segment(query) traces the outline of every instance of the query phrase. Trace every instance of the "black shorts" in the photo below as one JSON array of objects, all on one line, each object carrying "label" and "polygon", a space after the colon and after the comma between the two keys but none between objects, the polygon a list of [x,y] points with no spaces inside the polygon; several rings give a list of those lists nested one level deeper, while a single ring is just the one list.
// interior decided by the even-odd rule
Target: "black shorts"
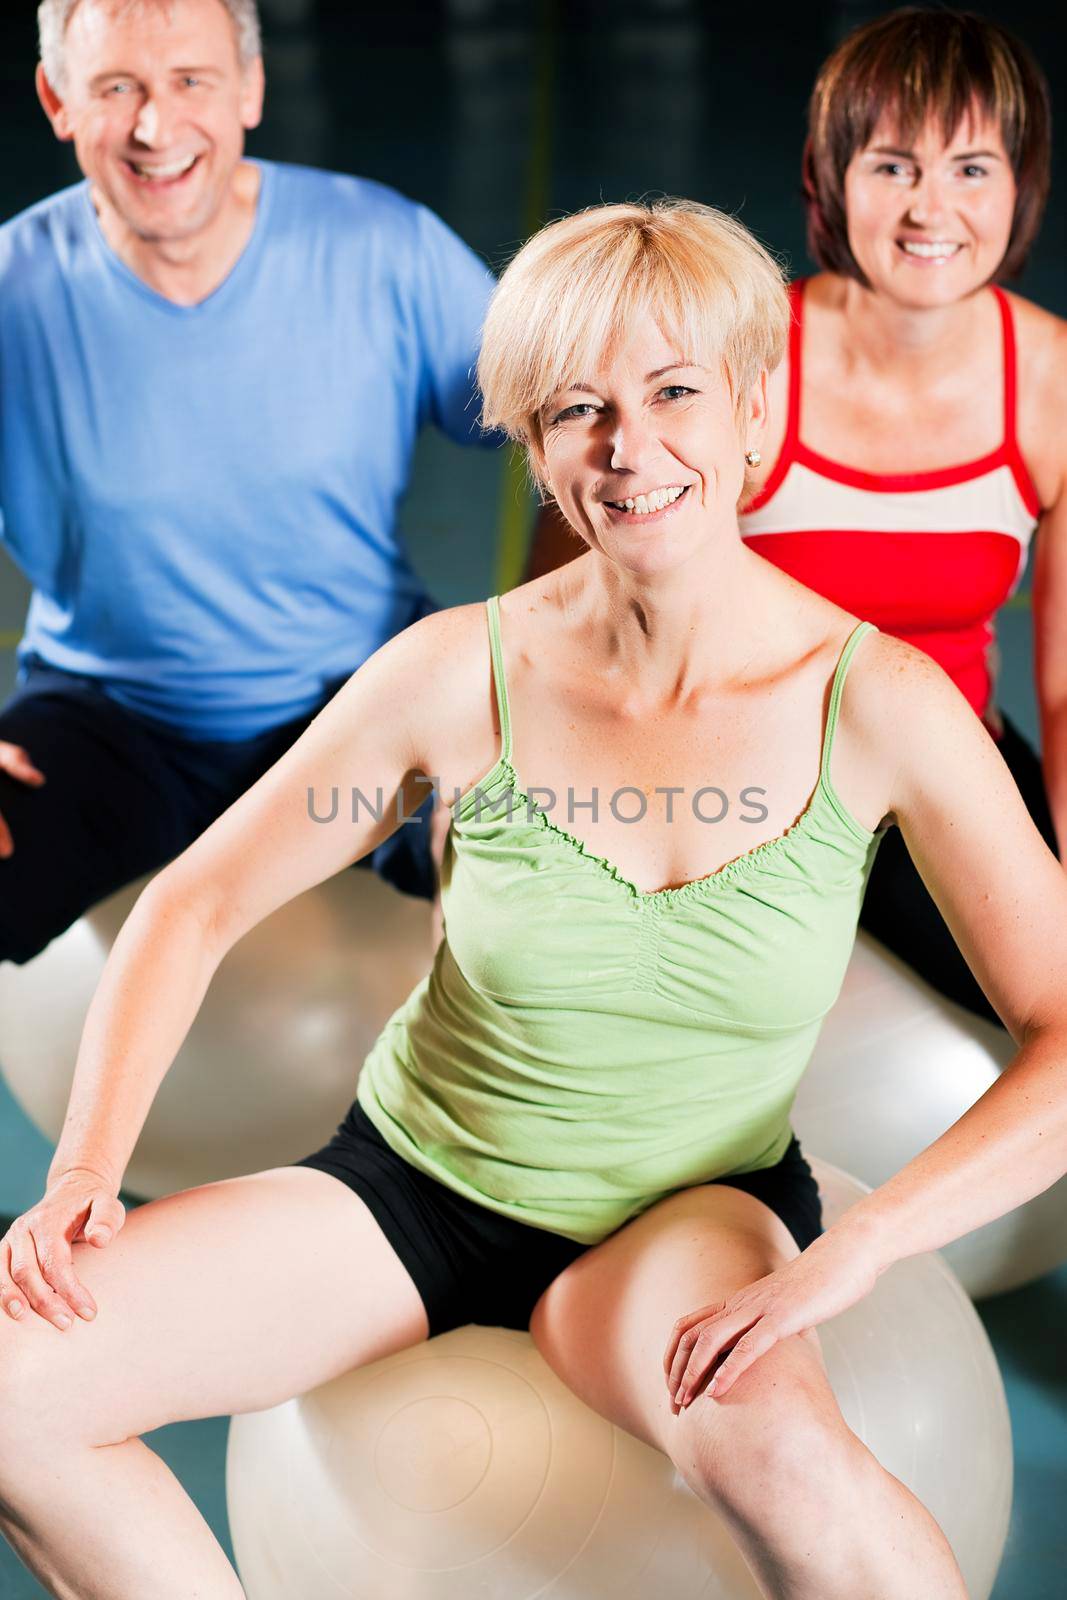
[{"label": "black shorts", "polygon": [[[328,1146],[296,1164],[331,1174],[352,1189],[367,1205],[419,1291],[428,1316],[431,1337],[470,1323],[525,1330],[538,1298],[553,1280],[588,1247],[563,1236],[519,1222],[472,1202],[419,1171],[392,1150],[356,1102]],[[743,1190],[766,1204],[784,1223],[801,1251],[821,1233],[821,1207],[816,1181],[795,1137],[778,1165],[758,1171],[714,1180]]]}]

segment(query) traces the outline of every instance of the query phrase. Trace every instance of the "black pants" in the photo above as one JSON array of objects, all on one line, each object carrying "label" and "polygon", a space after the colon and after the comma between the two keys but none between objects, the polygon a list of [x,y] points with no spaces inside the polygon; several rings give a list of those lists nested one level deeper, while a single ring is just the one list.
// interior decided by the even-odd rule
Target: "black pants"
[{"label": "black pants", "polygon": [[[0,772],[0,809],[14,840],[14,855],[0,862],[0,959],[25,963],[101,899],[174,858],[274,764],[305,729],[319,709],[250,740],[237,743],[194,741],[178,737],[167,725],[127,710],[108,697],[92,679],[57,671],[31,658],[19,689],[0,713],[0,740],[23,746],[47,782],[35,789]],[[434,892],[428,801],[421,811],[358,865],[371,868],[404,892],[431,899]]]},{"label": "black pants", "polygon": [[[859,924],[910,966],[933,987],[953,1001],[994,1022],[1001,1022],[974,978],[910,858],[899,830],[893,827],[883,839],[872,870]],[[999,747],[1034,821],[1053,852],[1058,849],[1046,794],[1040,758],[1003,714],[1004,732]]]}]

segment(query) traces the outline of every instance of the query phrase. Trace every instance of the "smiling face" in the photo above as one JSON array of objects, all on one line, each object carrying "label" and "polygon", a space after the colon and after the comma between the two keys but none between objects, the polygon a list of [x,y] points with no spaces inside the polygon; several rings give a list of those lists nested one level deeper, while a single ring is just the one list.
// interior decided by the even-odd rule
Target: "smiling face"
[{"label": "smiling face", "polygon": [[741,422],[723,369],[693,364],[649,317],[608,357],[602,370],[552,397],[539,416],[540,445],[534,446],[534,462],[568,521],[592,548],[628,570],[649,574],[675,567],[700,549],[717,530],[736,525],[736,508],[744,480],[744,452],[757,442],[764,414],[764,381],[757,382]]},{"label": "smiling face", "polygon": [[935,121],[928,122],[911,140],[903,140],[888,118],[880,122],[867,146],[854,155],[846,171],[844,188],[849,242],[855,260],[873,289],[912,307],[952,304],[991,280],[1002,260],[1011,234],[1017,189],[998,125],[985,117],[964,118],[953,137],[946,142]]},{"label": "smiling face", "polygon": [[219,0],[185,0],[117,6],[107,0],[81,0],[66,30],[63,87],[51,86],[38,69],[38,91],[58,137],[74,142],[79,165],[98,193],[133,234],[146,241],[190,240],[214,222],[231,194],[234,174],[243,152],[245,130],[257,125],[262,110],[262,63],[241,64],[232,20]]}]

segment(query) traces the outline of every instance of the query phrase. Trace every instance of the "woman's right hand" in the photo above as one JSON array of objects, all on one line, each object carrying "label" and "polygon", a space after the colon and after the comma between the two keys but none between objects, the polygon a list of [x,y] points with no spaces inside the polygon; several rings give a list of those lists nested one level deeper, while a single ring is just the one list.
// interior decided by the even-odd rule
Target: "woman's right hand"
[{"label": "woman's right hand", "polygon": [[97,1310],[94,1300],[73,1270],[72,1245],[82,1239],[97,1248],[106,1247],[125,1223],[125,1209],[113,1191],[96,1173],[78,1169],[69,1171],[51,1183],[42,1199],[14,1222],[0,1243],[0,1301],[5,1312],[16,1320],[25,1314],[27,1307],[62,1332],[72,1327],[74,1314],[90,1322]]}]

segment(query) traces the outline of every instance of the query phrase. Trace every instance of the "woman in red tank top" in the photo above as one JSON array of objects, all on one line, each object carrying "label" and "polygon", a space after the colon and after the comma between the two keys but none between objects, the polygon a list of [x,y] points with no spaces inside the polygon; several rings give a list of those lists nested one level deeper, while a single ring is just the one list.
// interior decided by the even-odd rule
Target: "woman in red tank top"
[{"label": "woman in red tank top", "polygon": [[[768,440],[741,526],[748,545],[806,585],[926,652],[951,676],[996,740],[1043,835],[1060,856],[1067,845],[1067,504],[1067,323],[997,286],[1020,271],[1038,227],[1048,189],[1050,140],[1047,86],[1029,51],[1003,29],[974,15],[908,8],[853,31],[826,61],[813,93],[804,166],[811,252],[824,271],[794,286],[790,356],[770,381],[777,437]],[[869,883],[861,924],[948,996],[983,1015],[995,1017],[928,893],[898,830],[885,839]],[[1020,582],[1035,528],[1034,631],[1044,764],[996,706],[995,615]]]}]

